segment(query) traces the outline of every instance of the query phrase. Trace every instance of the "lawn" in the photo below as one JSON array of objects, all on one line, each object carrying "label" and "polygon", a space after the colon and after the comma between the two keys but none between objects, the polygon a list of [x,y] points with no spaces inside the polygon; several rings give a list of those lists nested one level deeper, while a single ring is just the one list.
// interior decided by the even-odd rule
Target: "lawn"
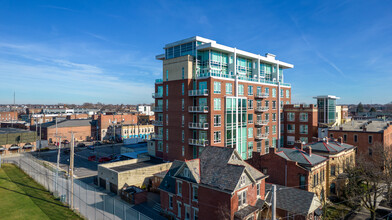
[{"label": "lawn", "polygon": [[43,187],[36,182],[17,167],[15,165],[7,164],[2,164],[0,171],[0,219],[26,219],[30,220],[35,219],[82,219],[66,206],[64,206],[61,202],[57,200]]}]

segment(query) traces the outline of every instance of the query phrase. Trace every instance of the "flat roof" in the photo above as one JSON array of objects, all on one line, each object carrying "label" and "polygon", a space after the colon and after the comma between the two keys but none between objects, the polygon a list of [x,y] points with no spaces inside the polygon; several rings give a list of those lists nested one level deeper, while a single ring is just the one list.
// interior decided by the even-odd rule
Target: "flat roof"
[{"label": "flat roof", "polygon": [[35,132],[33,131],[27,130],[15,128],[0,128],[0,134],[15,133],[22,133]]},{"label": "flat roof", "polygon": [[364,128],[366,128],[366,132],[382,132],[392,123],[391,121],[377,120],[353,120],[351,121],[329,129],[329,130],[334,131],[339,131],[340,129],[343,131],[364,131]]},{"label": "flat roof", "polygon": [[312,97],[316,99],[323,98],[335,99],[339,99],[341,98],[336,96],[330,95],[319,95],[321,96]]},{"label": "flat roof", "polygon": [[123,172],[125,171],[137,169],[151,166],[164,163],[162,160],[155,158],[151,158],[151,159],[147,161],[130,164],[113,167],[108,168],[117,172]]}]

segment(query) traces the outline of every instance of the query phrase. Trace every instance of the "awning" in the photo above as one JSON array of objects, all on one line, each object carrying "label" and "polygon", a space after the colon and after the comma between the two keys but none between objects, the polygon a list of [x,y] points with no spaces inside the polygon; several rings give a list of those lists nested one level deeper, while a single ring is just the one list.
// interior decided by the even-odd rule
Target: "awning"
[{"label": "awning", "polygon": [[8,149],[11,150],[16,150],[21,148],[18,146],[12,146]]},{"label": "awning", "polygon": [[33,148],[33,145],[26,145],[22,148]]}]

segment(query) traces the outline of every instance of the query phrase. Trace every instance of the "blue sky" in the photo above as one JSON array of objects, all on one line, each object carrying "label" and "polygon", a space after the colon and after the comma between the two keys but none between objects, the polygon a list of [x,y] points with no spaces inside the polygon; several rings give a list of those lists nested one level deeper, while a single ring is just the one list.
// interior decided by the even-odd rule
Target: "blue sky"
[{"label": "blue sky", "polygon": [[0,0],[0,104],[12,103],[14,90],[16,91],[17,103],[74,103],[93,102],[133,104],[153,102],[151,96],[154,86],[154,80],[161,77],[161,61],[155,60],[155,55],[163,53],[163,46],[167,43],[197,35],[215,40],[219,43],[259,54],[272,53],[277,55],[277,59],[294,64],[294,69],[285,71],[285,81],[292,84],[292,103],[314,103],[313,96],[329,94],[341,97],[338,103],[386,103],[392,101],[392,12],[392,1],[210,1],[109,1],[91,0],[43,1],[39,0],[27,1]]}]

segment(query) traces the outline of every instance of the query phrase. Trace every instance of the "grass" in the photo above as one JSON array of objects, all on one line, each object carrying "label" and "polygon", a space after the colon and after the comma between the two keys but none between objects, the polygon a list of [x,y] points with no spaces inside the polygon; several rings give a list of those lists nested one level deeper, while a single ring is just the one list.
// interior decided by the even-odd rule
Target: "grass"
[{"label": "grass", "polygon": [[16,166],[9,164],[2,164],[0,171],[0,219],[26,219],[30,220],[37,219],[82,219],[59,201],[57,200],[43,187],[37,183]]}]

